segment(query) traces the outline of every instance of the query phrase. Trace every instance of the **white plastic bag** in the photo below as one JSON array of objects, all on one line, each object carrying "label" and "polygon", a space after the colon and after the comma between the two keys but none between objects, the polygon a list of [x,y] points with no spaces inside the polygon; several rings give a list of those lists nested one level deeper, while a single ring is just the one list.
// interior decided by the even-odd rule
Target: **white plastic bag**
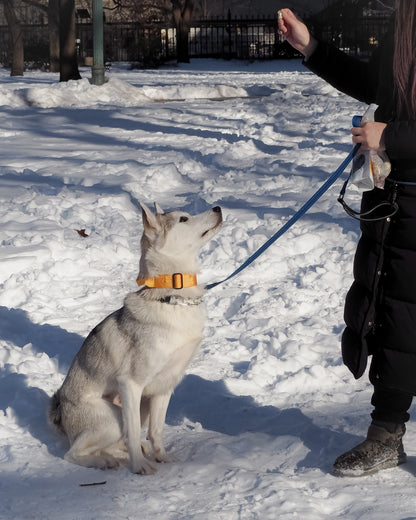
[{"label": "white plastic bag", "polygon": [[[372,150],[370,151],[358,152],[352,163],[350,182],[356,186],[359,190],[366,191],[371,190],[375,187],[383,189],[385,181],[391,170],[391,164],[386,152],[377,152]],[[362,122],[369,122],[374,121],[374,115],[377,105],[371,104],[365,113],[362,118]]]}]

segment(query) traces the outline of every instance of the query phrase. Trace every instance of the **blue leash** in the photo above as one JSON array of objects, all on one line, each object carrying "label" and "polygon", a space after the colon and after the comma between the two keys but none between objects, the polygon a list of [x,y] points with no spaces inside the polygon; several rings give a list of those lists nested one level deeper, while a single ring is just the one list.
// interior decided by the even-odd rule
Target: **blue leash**
[{"label": "blue leash", "polygon": [[[349,154],[339,167],[304,205],[262,246],[242,264],[242,265],[226,278],[218,282],[206,285],[205,289],[209,290],[233,278],[251,264],[279,238],[303,216],[318,200],[341,175],[355,156],[361,144],[356,144]],[[353,121],[353,126],[360,126],[361,116],[354,116]]]}]

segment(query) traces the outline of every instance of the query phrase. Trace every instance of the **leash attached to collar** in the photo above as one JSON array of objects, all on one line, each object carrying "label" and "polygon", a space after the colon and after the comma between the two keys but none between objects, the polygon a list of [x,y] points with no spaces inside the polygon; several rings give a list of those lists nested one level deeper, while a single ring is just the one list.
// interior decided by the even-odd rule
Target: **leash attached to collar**
[{"label": "leash attached to collar", "polygon": [[181,273],[175,273],[173,274],[164,274],[153,277],[148,278],[138,279],[136,281],[139,286],[145,285],[149,288],[179,289],[185,288],[192,287],[197,285],[197,274]]},{"label": "leash attached to collar", "polygon": [[242,265],[226,278],[218,282],[206,285],[205,289],[209,290],[233,278],[251,264],[279,238],[303,216],[334,183],[341,175],[357,153],[360,146],[360,144],[356,144],[351,151],[338,168],[304,205],[262,246],[242,264]]}]

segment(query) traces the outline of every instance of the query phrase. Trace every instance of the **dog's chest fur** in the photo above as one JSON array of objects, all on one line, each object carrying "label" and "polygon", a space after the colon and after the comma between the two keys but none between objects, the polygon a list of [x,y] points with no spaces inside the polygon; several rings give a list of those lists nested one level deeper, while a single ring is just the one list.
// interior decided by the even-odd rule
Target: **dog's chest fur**
[{"label": "dog's chest fur", "polygon": [[[120,322],[121,330],[125,330],[134,340],[124,355],[128,365],[124,361],[123,370],[129,371],[134,380],[146,381],[144,395],[150,395],[156,393],[163,393],[174,388],[179,383],[189,363],[193,357],[202,339],[205,316],[204,305],[172,305],[156,301],[147,301],[140,298],[140,293],[132,293],[126,297],[124,306],[121,311]],[[151,333],[144,331],[144,326]]]}]

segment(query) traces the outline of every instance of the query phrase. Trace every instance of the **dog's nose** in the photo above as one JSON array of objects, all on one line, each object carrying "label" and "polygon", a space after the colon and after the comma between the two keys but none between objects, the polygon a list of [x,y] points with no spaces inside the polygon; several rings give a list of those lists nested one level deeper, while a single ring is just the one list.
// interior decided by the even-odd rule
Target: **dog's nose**
[{"label": "dog's nose", "polygon": [[220,213],[221,212],[221,208],[218,206],[215,207],[211,210],[215,212],[217,213]]}]

